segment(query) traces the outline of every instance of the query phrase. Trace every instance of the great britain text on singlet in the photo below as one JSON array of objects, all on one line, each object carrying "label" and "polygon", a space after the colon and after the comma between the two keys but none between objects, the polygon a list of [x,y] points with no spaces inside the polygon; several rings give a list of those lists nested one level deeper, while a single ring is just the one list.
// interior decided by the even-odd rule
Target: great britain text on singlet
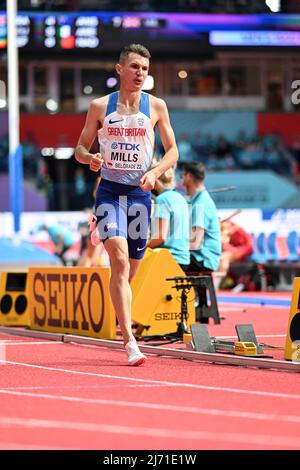
[{"label": "great britain text on singlet", "polygon": [[112,127],[108,127],[107,129],[108,135],[118,136],[133,137],[139,137],[137,136],[144,137],[146,134],[146,129],[144,128],[130,128]]}]

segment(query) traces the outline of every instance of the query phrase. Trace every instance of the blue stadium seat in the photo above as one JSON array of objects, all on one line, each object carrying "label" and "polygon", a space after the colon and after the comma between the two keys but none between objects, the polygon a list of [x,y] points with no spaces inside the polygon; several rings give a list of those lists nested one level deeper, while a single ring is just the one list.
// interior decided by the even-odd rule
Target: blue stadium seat
[{"label": "blue stadium seat", "polygon": [[252,260],[258,263],[262,263],[266,262],[267,258],[266,240],[266,236],[264,232],[260,232],[255,241],[254,242],[254,251],[251,257]]},{"label": "blue stadium seat", "polygon": [[287,239],[286,241],[289,254],[288,255],[286,259],[288,261],[299,261],[298,248],[298,235],[296,231],[292,231],[288,233]]},{"label": "blue stadium seat", "polygon": [[277,244],[277,233],[275,232],[271,232],[268,237],[267,242],[267,247],[268,251],[267,256],[268,261],[277,261],[280,259]]}]

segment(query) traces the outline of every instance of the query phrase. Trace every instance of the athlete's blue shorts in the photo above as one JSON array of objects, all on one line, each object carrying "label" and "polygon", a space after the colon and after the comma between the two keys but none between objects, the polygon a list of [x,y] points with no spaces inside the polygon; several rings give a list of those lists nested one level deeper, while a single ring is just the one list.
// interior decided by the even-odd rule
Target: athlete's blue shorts
[{"label": "athlete's blue shorts", "polygon": [[96,196],[96,206],[97,225],[100,236],[103,242],[112,237],[119,236],[126,238],[128,244],[129,258],[136,259],[140,259],[143,257],[147,243],[151,212],[151,192],[143,192],[140,187],[127,185],[122,184],[102,179],[99,185]]}]

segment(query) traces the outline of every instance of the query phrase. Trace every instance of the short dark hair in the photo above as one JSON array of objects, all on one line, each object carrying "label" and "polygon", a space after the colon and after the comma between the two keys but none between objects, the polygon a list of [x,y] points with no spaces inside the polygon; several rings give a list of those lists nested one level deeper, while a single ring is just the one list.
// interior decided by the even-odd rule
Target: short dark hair
[{"label": "short dark hair", "polygon": [[190,174],[198,181],[204,181],[205,177],[205,167],[202,163],[198,162],[187,162],[186,164],[185,162],[183,169],[185,173],[189,173]]},{"label": "short dark hair", "polygon": [[150,60],[151,56],[150,52],[147,48],[140,44],[131,44],[129,45],[124,47],[120,54],[119,61],[120,63],[125,61],[128,57],[130,53],[134,53],[139,55]]}]

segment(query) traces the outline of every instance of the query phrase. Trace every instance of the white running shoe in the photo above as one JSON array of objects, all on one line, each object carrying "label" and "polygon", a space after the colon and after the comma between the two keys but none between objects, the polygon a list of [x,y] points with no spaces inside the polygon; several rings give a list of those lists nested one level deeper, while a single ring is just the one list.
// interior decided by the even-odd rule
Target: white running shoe
[{"label": "white running shoe", "polygon": [[138,366],[142,364],[146,361],[146,357],[140,351],[135,339],[131,339],[125,346],[126,351],[128,356],[128,365],[133,366]]},{"label": "white running shoe", "polygon": [[89,219],[88,223],[89,227],[91,242],[93,246],[96,246],[100,244],[101,242],[101,240],[98,229],[97,228],[97,217],[93,214],[92,214]]}]

